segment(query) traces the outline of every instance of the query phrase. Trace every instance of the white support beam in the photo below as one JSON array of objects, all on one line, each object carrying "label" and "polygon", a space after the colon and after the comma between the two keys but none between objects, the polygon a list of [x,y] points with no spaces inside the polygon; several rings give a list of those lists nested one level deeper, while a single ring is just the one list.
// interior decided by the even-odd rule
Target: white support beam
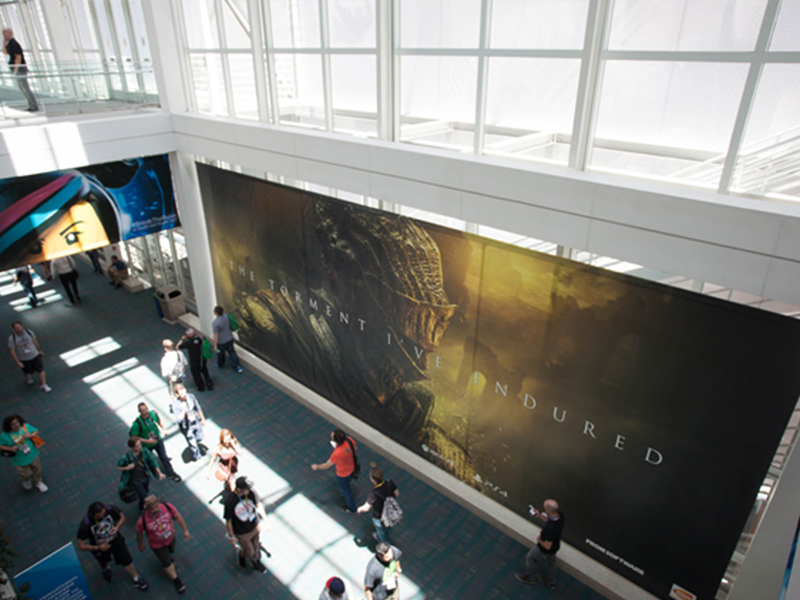
[{"label": "white support beam", "polygon": [[593,136],[595,117],[598,106],[602,73],[601,55],[606,45],[606,39],[610,22],[611,0],[591,0],[588,13],[581,64],[570,148],[569,167],[579,171],[587,170],[590,144]]},{"label": "white support beam", "polygon": [[485,134],[485,121],[488,81],[489,59],[485,52],[489,49],[490,45],[491,30],[492,0],[482,0],[481,5],[480,37],[479,44],[480,53],[478,61],[475,114],[473,148],[473,153],[479,155],[483,153],[483,149]]},{"label": "white support beam", "polygon": [[376,22],[377,100],[378,113],[377,134],[379,139],[390,141],[394,139],[393,132],[394,112],[396,108],[393,101],[394,64],[393,45],[392,2],[384,0],[375,0]]},{"label": "white support beam", "polygon": [[[270,120],[269,107],[271,103],[267,101],[269,97],[266,78],[267,68],[265,57],[265,50],[264,36],[262,31],[261,4],[258,0],[248,0],[249,29],[251,42],[256,90],[256,98],[258,109],[259,120],[267,124]],[[269,10],[266,6],[263,10]]]},{"label": "white support beam", "polygon": [[[272,121],[275,125],[280,123],[280,113],[278,87],[276,72],[275,57],[273,52],[271,10],[269,2],[262,4],[262,15],[264,27],[265,45],[267,54],[266,59],[267,74],[269,82],[270,105]],[[251,0],[256,2],[259,0]]]},{"label": "white support beam", "polygon": [[322,57],[323,95],[326,131],[333,131],[334,120],[333,109],[331,70],[331,61],[328,10],[327,0],[319,0],[320,37],[322,52]]},{"label": "white support beam", "polygon": [[[186,42],[181,43],[183,37],[182,28],[172,9],[172,3],[164,2],[143,2],[142,6],[145,23],[148,35],[153,64],[159,95],[159,102],[162,108],[168,111],[181,112],[187,111],[190,105],[189,87],[187,80],[190,76],[188,69],[184,73]],[[179,3],[175,4],[179,11]]]},{"label": "white support beam", "polygon": [[[69,34],[69,25],[62,9],[62,4],[67,5],[60,0],[39,0],[46,24],[54,53],[56,62],[60,64],[69,63],[75,61],[75,53],[73,50]],[[70,6],[67,10],[71,10]]]},{"label": "white support beam", "polygon": [[[224,87],[226,98],[227,113],[231,116],[235,116],[234,103],[233,86],[230,71],[230,66],[227,51],[227,44],[224,26],[224,20],[222,0],[214,0],[213,4],[216,15],[216,22],[221,51],[220,56],[220,61],[222,70]],[[210,86],[214,83],[210,81]]]},{"label": "white support beam", "polygon": [[755,52],[758,58],[754,58],[750,65],[739,108],[729,144],[727,155],[718,186],[718,193],[728,193],[748,121],[763,68],[763,59],[767,53],[780,6],[781,0],[768,0],[762,21]]}]

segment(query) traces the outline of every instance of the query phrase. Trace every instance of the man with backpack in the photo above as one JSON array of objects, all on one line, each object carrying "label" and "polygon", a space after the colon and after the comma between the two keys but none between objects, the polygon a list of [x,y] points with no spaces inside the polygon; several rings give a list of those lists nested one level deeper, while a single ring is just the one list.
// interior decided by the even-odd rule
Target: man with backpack
[{"label": "man with backpack", "polygon": [[138,405],[139,415],[133,423],[129,433],[130,437],[137,439],[141,442],[143,447],[157,454],[160,460],[166,476],[176,482],[180,482],[182,479],[173,469],[163,441],[163,436],[165,432],[159,416],[157,412],[149,410],[146,403],[142,402]]},{"label": "man with backpack", "polygon": [[38,305],[39,301],[36,296],[33,279],[33,271],[30,265],[18,267],[15,272],[13,283],[19,283],[27,293],[30,306],[34,308]]},{"label": "man with backpack", "polygon": [[194,329],[188,328],[177,344],[177,351],[186,350],[188,356],[190,369],[196,386],[198,391],[202,392],[206,389],[213,390],[214,385],[209,373],[207,366],[207,359],[213,357],[213,352],[210,342],[201,336],[197,335]]},{"label": "man with backpack", "polygon": [[222,306],[215,306],[214,311],[215,318],[212,323],[213,339],[214,350],[218,352],[217,366],[223,368],[225,364],[225,353],[227,352],[230,358],[232,366],[240,375],[243,371],[237,354],[234,347],[234,340],[232,332],[238,330],[238,325],[232,315],[226,315]]},{"label": "man with backpack", "polygon": [[139,509],[142,510],[144,506],[144,498],[149,495],[149,483],[151,477],[160,481],[166,478],[160,470],[153,454],[147,449],[142,447],[141,441],[137,438],[130,437],[127,443],[129,451],[118,460],[117,468],[121,473],[118,490],[121,498],[126,502],[134,502],[136,497],[130,494],[130,500],[124,497],[126,488],[132,487],[139,499]]},{"label": "man with backpack", "polygon": [[383,472],[377,468],[372,468],[370,472],[370,480],[374,486],[365,503],[356,510],[360,515],[372,509],[372,519],[375,529],[375,539],[380,542],[390,543],[388,530],[399,522],[402,517],[402,511],[394,498],[399,497],[399,491],[392,480],[384,478]]},{"label": "man with backpack", "polygon": [[160,362],[162,377],[164,377],[168,384],[170,396],[174,395],[174,388],[175,384],[180,383],[185,379],[185,375],[187,364],[187,360],[181,351],[175,349],[173,341],[165,339],[161,342],[165,353]]},{"label": "man with backpack", "polygon": [[178,593],[184,593],[187,588],[178,576],[172,556],[175,550],[176,541],[174,521],[178,522],[183,531],[184,540],[190,539],[190,533],[183,517],[174,506],[166,502],[161,503],[156,495],[148,495],[144,501],[144,509],[136,524],[136,537],[139,550],[144,551],[143,533],[146,537],[153,552],[159,560],[164,571],[172,581]]},{"label": "man with backpack", "polygon": [[21,322],[15,321],[12,325],[13,332],[8,341],[9,352],[17,365],[22,371],[28,385],[33,385],[34,381],[32,377],[32,373],[38,373],[42,390],[48,393],[52,391],[46,380],[46,376],[43,364],[44,353],[40,349],[38,341],[35,335],[30,329],[24,328]]},{"label": "man with backpack", "polygon": [[113,576],[110,565],[112,557],[117,565],[122,566],[133,579],[134,585],[141,591],[147,590],[149,586],[146,580],[137,572],[123,536],[119,531],[126,520],[124,514],[115,506],[96,501],[91,504],[79,527],[77,534],[79,550],[92,552],[100,564],[103,574],[103,578],[108,582],[112,581]]}]

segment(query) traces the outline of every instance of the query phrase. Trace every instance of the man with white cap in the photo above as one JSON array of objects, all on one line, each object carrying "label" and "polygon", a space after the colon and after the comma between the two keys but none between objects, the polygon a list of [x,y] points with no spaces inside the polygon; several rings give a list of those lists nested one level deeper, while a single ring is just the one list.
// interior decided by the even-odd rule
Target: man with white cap
[{"label": "man with white cap", "polygon": [[[190,369],[196,386],[198,391],[213,390],[214,385],[209,373],[207,366],[207,358],[213,355],[213,350],[210,344],[201,336],[196,333],[194,329],[188,328],[177,344],[177,350],[186,350],[188,357]],[[207,352],[208,356],[204,356],[204,346],[207,346]]]}]

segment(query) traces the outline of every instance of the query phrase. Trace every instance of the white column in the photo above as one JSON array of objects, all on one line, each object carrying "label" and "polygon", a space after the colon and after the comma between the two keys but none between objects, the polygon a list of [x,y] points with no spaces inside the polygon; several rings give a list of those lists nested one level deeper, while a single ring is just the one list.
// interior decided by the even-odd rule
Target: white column
[{"label": "white column", "polygon": [[[796,443],[785,464],[776,488],[755,534],[727,600],[752,600],[756,598],[778,598],[800,512],[800,507],[797,500],[800,496],[800,451]],[[793,571],[793,578],[800,578],[800,573]]]},{"label": "white column", "polygon": [[210,334],[213,308],[216,304],[216,299],[208,233],[193,155],[174,151],[170,156],[170,162],[180,218],[185,236],[186,244],[197,308],[202,330],[205,334]]},{"label": "white column", "polygon": [[183,49],[180,45],[179,25],[174,18],[174,14],[171,8],[171,3],[167,0],[152,0],[142,4],[158,88],[160,105],[167,111],[178,113],[188,111],[188,101],[182,66]]}]

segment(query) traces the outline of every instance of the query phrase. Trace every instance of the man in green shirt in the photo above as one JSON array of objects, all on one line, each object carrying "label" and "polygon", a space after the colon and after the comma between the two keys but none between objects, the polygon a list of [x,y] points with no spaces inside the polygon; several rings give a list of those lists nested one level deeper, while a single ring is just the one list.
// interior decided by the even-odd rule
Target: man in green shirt
[{"label": "man in green shirt", "polygon": [[139,415],[133,423],[130,430],[130,436],[141,441],[143,447],[157,454],[162,464],[166,476],[176,482],[180,482],[183,479],[172,469],[171,460],[167,454],[163,439],[164,429],[159,416],[155,411],[149,411],[147,404],[143,402],[138,405]]}]

